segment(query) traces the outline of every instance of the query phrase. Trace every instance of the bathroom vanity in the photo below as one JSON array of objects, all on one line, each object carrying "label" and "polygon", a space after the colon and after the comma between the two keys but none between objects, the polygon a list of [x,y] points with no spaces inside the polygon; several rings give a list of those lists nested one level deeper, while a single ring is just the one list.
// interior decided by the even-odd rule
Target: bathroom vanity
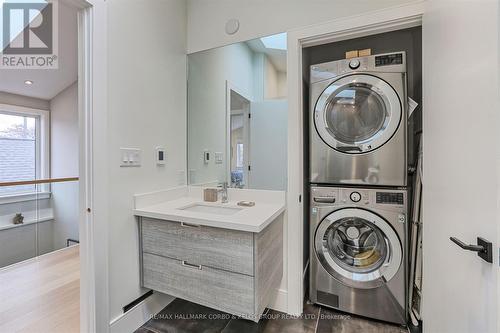
[{"label": "bathroom vanity", "polygon": [[[224,204],[202,202],[198,189],[193,189],[185,195],[179,198],[136,209],[134,215],[138,216],[140,239],[141,280],[143,286],[154,290],[256,321],[273,299],[281,282],[283,273],[283,227],[284,195],[279,191],[230,190],[230,201]],[[243,207],[236,205],[239,195],[250,201],[259,197],[254,207]]]}]

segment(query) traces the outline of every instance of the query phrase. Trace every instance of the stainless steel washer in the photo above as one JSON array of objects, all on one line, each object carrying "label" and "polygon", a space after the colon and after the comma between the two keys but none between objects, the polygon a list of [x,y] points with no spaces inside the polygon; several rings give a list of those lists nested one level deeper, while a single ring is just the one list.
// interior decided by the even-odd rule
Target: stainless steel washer
[{"label": "stainless steel washer", "polygon": [[407,111],[406,72],[406,57],[404,51],[345,60],[336,61],[311,66],[310,111],[310,182],[318,184],[338,184],[390,186],[407,186],[407,160],[406,143]]},{"label": "stainless steel washer", "polygon": [[388,189],[371,189],[320,187],[311,187],[310,266],[310,298],[312,302],[335,308],[342,311],[390,322],[406,325],[407,304],[406,300],[407,226],[406,190]]}]

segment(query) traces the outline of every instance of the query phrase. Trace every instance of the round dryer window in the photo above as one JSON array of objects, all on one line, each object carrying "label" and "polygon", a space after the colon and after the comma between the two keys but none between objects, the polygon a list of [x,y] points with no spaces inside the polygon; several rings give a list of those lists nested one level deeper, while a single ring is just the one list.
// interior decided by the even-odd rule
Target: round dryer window
[{"label": "round dryer window", "polygon": [[356,74],[341,78],[328,86],[320,96],[316,104],[314,116],[314,122],[319,135],[326,144],[339,151],[346,153],[363,153],[372,151],[380,147],[388,141],[398,129],[402,114],[401,104],[396,92],[387,82],[374,76],[361,74]]},{"label": "round dryer window", "polygon": [[315,238],[315,244],[316,254],[323,267],[333,276],[346,285],[357,288],[374,288],[380,286],[391,279],[397,272],[402,262],[402,250],[400,241],[392,227],[378,215],[364,209],[352,208],[347,208],[333,212],[324,219],[318,227]]}]

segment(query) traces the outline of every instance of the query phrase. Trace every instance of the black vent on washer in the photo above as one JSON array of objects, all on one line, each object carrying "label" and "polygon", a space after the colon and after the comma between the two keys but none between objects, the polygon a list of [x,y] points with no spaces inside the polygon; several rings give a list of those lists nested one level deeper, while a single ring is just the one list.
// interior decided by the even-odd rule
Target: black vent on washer
[{"label": "black vent on washer", "polygon": [[390,204],[403,205],[404,203],[404,198],[403,193],[382,192],[377,192],[376,195],[376,203],[379,204]]},{"label": "black vent on washer", "polygon": [[317,291],[317,298],[318,302],[322,304],[327,305],[334,307],[339,307],[339,296],[335,294],[326,293],[321,291]]}]

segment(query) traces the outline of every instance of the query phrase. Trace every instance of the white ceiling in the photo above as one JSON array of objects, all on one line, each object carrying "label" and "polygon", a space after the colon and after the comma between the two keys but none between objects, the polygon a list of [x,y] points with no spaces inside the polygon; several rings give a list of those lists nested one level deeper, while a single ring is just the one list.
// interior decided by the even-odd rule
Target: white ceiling
[{"label": "white ceiling", "polygon": [[[77,8],[69,6],[60,1],[58,5],[59,12],[58,16],[59,20],[59,50],[58,54],[59,64],[59,69],[46,70],[44,69],[32,70],[16,69],[0,70],[0,91],[49,100],[76,81],[77,80],[78,56]],[[23,82],[29,79],[35,83],[29,87]]]},{"label": "white ceiling", "polygon": [[249,47],[256,53],[262,53],[266,55],[272,64],[273,64],[277,71],[286,73],[287,67],[287,51],[278,49],[270,49],[265,47],[260,38],[252,40],[246,42]]}]

